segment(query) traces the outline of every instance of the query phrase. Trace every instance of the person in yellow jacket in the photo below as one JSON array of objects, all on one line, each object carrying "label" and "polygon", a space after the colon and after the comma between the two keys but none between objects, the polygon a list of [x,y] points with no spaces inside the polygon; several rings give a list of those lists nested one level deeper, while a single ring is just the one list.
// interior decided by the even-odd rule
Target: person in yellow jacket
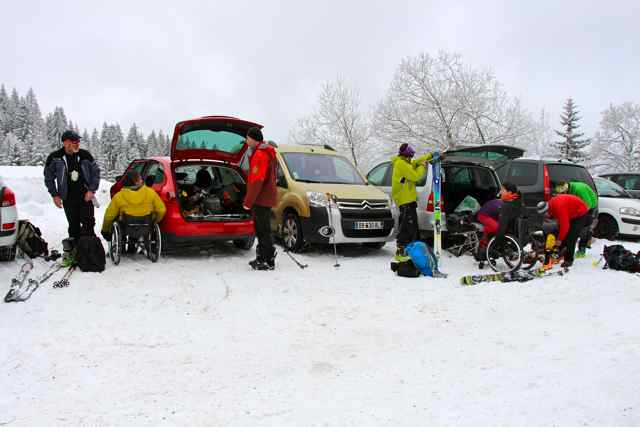
[{"label": "person in yellow jacket", "polygon": [[417,198],[416,183],[424,177],[427,171],[427,164],[433,157],[433,153],[428,153],[414,160],[415,151],[408,143],[404,143],[399,147],[399,152],[397,156],[392,157],[391,161],[393,169],[392,180],[392,197],[400,212],[399,217],[399,228],[397,236],[397,248],[395,257],[397,261],[405,259],[404,248],[413,241],[418,240],[419,234],[417,212]]},{"label": "person in yellow jacket", "polygon": [[151,188],[145,186],[140,174],[136,171],[129,171],[126,176],[124,186],[112,199],[105,213],[101,233],[106,240],[111,240],[111,226],[113,222],[124,214],[129,216],[142,217],[152,214],[155,222],[160,222],[166,213],[166,208],[163,202],[157,193]]}]

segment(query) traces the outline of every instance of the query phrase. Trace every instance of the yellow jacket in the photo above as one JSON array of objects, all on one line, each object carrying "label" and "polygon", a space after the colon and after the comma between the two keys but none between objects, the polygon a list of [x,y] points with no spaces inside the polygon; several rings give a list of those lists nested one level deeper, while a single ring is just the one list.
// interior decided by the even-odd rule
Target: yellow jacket
[{"label": "yellow jacket", "polygon": [[392,157],[391,162],[393,166],[392,181],[392,197],[397,206],[401,206],[416,201],[417,199],[416,183],[422,179],[427,171],[424,163],[432,158],[432,153],[428,153],[416,159],[411,161],[401,156],[396,156]]},{"label": "yellow jacket", "polygon": [[131,216],[145,216],[153,213],[155,222],[160,222],[166,213],[166,208],[163,202],[157,193],[152,189],[144,185],[138,189],[127,187],[122,188],[112,199],[105,213],[102,227],[102,231],[109,232],[112,222],[124,214]]}]

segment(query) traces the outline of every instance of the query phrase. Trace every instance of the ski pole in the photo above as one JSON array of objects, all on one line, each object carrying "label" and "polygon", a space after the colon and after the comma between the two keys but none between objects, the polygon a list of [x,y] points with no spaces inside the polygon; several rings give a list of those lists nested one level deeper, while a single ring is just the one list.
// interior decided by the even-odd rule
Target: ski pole
[{"label": "ski pole", "polygon": [[302,269],[307,268],[308,266],[306,263],[304,264],[300,262],[287,250],[285,252],[291,259],[296,265]]},{"label": "ski pole", "polygon": [[334,267],[340,267],[338,260],[337,251],[337,247],[335,239],[336,230],[333,224],[332,211],[332,206],[331,206],[335,199],[335,196],[331,193],[326,193],[327,199],[327,203],[329,219],[329,225],[332,231],[331,235],[333,242],[335,261]]}]

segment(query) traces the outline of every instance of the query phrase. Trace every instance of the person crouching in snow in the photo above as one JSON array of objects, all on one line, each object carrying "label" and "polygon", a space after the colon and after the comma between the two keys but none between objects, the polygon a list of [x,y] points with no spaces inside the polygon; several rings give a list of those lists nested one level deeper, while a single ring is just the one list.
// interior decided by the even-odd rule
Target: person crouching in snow
[{"label": "person crouching in snow", "polygon": [[501,247],[504,237],[512,223],[520,216],[522,211],[521,196],[519,191],[516,185],[510,182],[504,182],[500,188],[499,198],[493,199],[485,203],[477,213],[475,218],[484,226],[483,234],[480,240],[476,257],[477,261],[483,261],[486,250],[490,237],[496,235],[496,248]]},{"label": "person crouching in snow", "polygon": [[578,241],[578,249],[575,258],[584,258],[586,255],[586,251],[587,247],[590,247],[590,241],[592,237],[592,226],[598,214],[598,197],[597,195],[590,186],[583,182],[577,181],[573,181],[569,182],[560,182],[555,187],[555,191],[559,194],[571,194],[580,198],[587,206],[589,210],[586,222]]},{"label": "person crouching in snow", "polygon": [[574,259],[575,246],[578,239],[588,221],[588,207],[579,197],[568,194],[561,194],[553,197],[547,202],[539,202],[537,206],[537,212],[557,220],[558,226],[558,233],[556,245],[560,254],[564,256],[564,260],[561,265],[564,269],[572,266]]},{"label": "person crouching in snow", "polygon": [[[408,143],[403,143],[400,147],[397,156],[392,157],[391,162],[393,167],[392,182],[392,197],[400,212],[399,217],[399,228],[397,238],[397,248],[395,256],[395,260],[402,261],[405,257],[404,248],[413,241],[418,240],[419,236],[417,213],[417,200],[416,183],[424,177],[427,171],[427,163],[434,158],[434,153],[428,153],[414,160],[415,151]],[[437,159],[438,154],[436,151],[435,155]]]},{"label": "person crouching in snow", "polygon": [[135,217],[144,217],[152,214],[154,223],[160,222],[163,218],[166,212],[166,208],[164,203],[156,192],[152,188],[145,186],[143,181],[139,172],[133,170],[127,172],[123,187],[119,192],[115,194],[105,212],[101,232],[106,241],[111,241],[111,226],[114,221],[121,218],[124,215]]}]

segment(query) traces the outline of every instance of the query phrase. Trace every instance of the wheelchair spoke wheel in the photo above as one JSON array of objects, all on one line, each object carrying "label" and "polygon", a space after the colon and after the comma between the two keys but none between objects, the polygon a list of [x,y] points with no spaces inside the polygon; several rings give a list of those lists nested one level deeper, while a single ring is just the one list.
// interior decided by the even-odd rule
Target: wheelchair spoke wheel
[{"label": "wheelchair spoke wheel", "polygon": [[162,236],[158,224],[154,224],[150,231],[148,240],[147,245],[147,255],[149,259],[153,262],[157,262],[160,256],[162,249]]},{"label": "wheelchair spoke wheel", "polygon": [[486,249],[487,253],[486,252],[487,261],[492,269],[497,272],[508,272],[516,270],[521,266],[523,259],[523,255],[522,250],[517,240],[511,236],[506,235],[501,249],[496,247],[495,238],[491,239]]},{"label": "wheelchair spoke wheel", "polygon": [[118,265],[120,261],[123,246],[123,242],[121,229],[118,223],[114,222],[111,228],[111,239],[109,243],[109,255],[114,265]]}]

